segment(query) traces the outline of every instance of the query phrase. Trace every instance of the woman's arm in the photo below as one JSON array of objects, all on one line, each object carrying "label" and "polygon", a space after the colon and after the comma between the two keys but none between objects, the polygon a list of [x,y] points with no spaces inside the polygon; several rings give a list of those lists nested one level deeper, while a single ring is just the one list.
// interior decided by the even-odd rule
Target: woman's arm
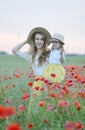
[{"label": "woman's arm", "polygon": [[20,51],[21,47],[22,47],[26,44],[28,43],[25,41],[21,43],[16,46],[12,49],[12,52],[16,55],[22,58],[27,60],[28,61],[29,60],[30,62],[31,57],[32,56],[28,53]]},{"label": "woman's arm", "polygon": [[60,59],[61,63],[64,63],[64,58],[65,60],[64,55],[65,54],[61,54],[61,58]]},{"label": "woman's arm", "polygon": [[61,48],[60,50],[61,58],[60,59],[61,63],[63,63],[65,59],[64,54],[64,48]]},{"label": "woman's arm", "polygon": [[15,55],[21,48],[22,47],[28,42],[25,41],[21,43],[14,47],[12,50],[12,51]]}]

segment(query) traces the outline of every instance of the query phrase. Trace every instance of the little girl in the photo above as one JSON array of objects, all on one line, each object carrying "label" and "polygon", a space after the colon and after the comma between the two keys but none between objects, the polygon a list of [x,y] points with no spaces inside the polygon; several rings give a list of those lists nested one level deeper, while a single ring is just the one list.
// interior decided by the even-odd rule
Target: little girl
[{"label": "little girl", "polygon": [[50,42],[52,42],[52,46],[49,57],[48,61],[49,63],[45,71],[44,72],[43,76],[45,76],[43,77],[49,80],[49,81],[59,83],[64,79],[65,75],[65,71],[62,65],[60,64],[64,62],[64,47],[63,49],[64,41],[64,37],[62,35],[58,34],[54,34],[52,39],[50,39]]}]

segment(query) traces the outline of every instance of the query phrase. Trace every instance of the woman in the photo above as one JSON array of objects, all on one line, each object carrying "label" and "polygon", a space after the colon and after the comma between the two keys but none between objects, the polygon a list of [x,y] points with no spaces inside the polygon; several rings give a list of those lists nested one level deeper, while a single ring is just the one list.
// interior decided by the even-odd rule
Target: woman
[{"label": "woman", "polygon": [[[32,66],[33,72],[34,70],[34,76],[35,74],[36,78],[38,78],[42,77],[43,73],[46,68],[48,64],[48,57],[50,50],[49,52],[48,45],[50,44],[49,39],[51,39],[51,35],[46,29],[41,27],[37,27],[37,28],[32,29],[28,36],[27,40],[19,44],[13,48],[12,52],[17,55],[27,60]],[[29,106],[29,111],[31,107],[32,103],[33,105],[33,100],[35,103],[35,99],[34,101],[32,96],[35,94],[35,95],[39,95],[40,91],[41,86],[42,88],[43,82],[44,81],[38,80],[36,82],[35,80],[32,88],[32,90],[34,90],[37,85],[39,87],[39,91],[32,91],[34,93],[31,93],[31,96]],[[25,44],[29,44],[30,46],[29,52],[25,53],[26,52],[21,52],[20,50]]]}]

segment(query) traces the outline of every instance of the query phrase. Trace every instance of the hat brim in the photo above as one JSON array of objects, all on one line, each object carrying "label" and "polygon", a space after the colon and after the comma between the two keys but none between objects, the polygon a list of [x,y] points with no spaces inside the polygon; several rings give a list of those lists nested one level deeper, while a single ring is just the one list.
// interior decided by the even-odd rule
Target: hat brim
[{"label": "hat brim", "polygon": [[48,40],[51,42],[54,42],[52,41],[58,42],[56,41],[62,42],[60,43],[64,45],[65,43],[62,41],[58,39],[54,38]]},{"label": "hat brim", "polygon": [[49,46],[50,42],[49,39],[51,39],[51,34],[48,32],[49,31],[44,28],[40,27],[35,27],[37,28],[32,29],[28,36],[27,41],[29,44],[31,43],[33,34],[38,33],[43,33],[46,37],[46,42]]}]

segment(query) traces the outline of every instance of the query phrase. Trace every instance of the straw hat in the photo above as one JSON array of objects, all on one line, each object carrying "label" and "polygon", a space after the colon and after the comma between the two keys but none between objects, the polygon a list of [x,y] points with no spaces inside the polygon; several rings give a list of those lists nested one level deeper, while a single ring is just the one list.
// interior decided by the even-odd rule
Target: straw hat
[{"label": "straw hat", "polygon": [[46,37],[46,41],[49,46],[50,42],[49,39],[51,39],[51,34],[48,32],[49,31],[42,27],[37,27],[33,29],[32,29],[28,36],[27,41],[29,43],[29,45],[32,40],[32,38],[33,34],[38,33],[43,33]]},{"label": "straw hat", "polygon": [[60,34],[56,33],[55,33],[51,39],[48,41],[52,42],[55,41],[59,41],[63,44],[65,44],[64,41],[64,36]]}]

